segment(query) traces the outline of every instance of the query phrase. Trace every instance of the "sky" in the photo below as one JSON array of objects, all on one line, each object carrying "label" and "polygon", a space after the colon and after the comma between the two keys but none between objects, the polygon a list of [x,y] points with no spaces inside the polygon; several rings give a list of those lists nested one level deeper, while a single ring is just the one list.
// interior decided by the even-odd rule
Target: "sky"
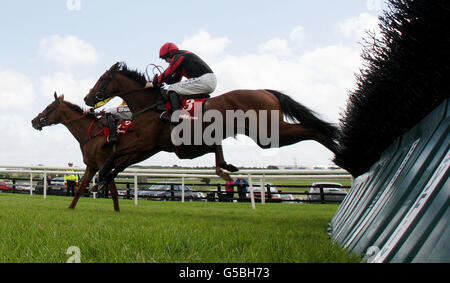
[{"label": "sky", "polygon": [[[78,143],[63,125],[57,125],[38,131],[31,127],[31,120],[52,102],[54,92],[65,95],[65,99],[87,109],[82,100],[101,75],[116,62],[123,61],[131,68],[144,72],[148,64],[152,63],[167,67],[166,63],[158,58],[160,47],[167,42],[174,42],[182,49],[187,49],[197,54],[208,63],[217,76],[218,85],[213,97],[235,89],[275,89],[283,92],[316,112],[326,121],[337,123],[345,108],[349,92],[356,87],[355,75],[363,67],[361,57],[362,43],[367,31],[377,32],[378,17],[385,8],[384,0],[325,0],[307,1],[301,0],[257,1],[245,0],[211,1],[200,0],[166,1],[46,0],[36,1],[14,0],[2,0],[0,12],[0,165],[29,165],[66,166],[69,160],[78,166],[84,167]],[[263,150],[247,137],[238,136],[237,140],[230,138],[224,142],[224,154],[227,162],[239,167],[266,167],[270,165],[299,166],[332,165],[333,153],[315,141],[306,141],[278,149]],[[179,160],[174,153],[159,153],[139,165],[184,166],[214,166],[214,155],[210,154],[191,160]],[[107,107],[118,105],[121,101],[114,98]]]}]

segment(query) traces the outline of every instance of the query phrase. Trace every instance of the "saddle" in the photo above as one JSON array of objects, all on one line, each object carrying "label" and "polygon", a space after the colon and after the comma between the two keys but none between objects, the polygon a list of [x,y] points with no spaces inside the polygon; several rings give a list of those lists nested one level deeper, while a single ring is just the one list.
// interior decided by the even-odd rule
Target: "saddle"
[{"label": "saddle", "polygon": [[93,136],[105,136],[106,143],[102,146],[104,147],[111,143],[114,144],[118,142],[117,135],[124,135],[129,132],[133,131],[133,123],[131,120],[123,119],[116,117],[112,114],[104,112],[100,114],[101,116],[99,119],[101,125],[103,129],[102,129],[97,133]]},{"label": "saddle", "polygon": [[[179,95],[179,99],[181,102],[181,113],[179,117],[180,121],[185,120],[199,120],[200,116],[204,109],[205,102],[210,98],[210,94],[196,94],[192,95]],[[166,104],[165,111],[175,111],[179,109],[173,109],[171,104],[169,100]]]}]

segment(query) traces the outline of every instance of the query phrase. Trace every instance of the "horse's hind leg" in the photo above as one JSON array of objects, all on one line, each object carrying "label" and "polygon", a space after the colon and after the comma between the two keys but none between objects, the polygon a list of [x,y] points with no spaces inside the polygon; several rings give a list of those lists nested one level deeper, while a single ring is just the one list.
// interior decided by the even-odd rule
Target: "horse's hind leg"
[{"label": "horse's hind leg", "polygon": [[227,164],[224,159],[222,147],[221,145],[217,145],[215,149],[216,170],[216,174],[222,178],[227,181],[233,181],[233,180],[230,175],[224,172],[221,168],[225,169],[231,172],[235,172],[239,170],[234,166],[230,164]]},{"label": "horse's hind leg", "polygon": [[280,124],[279,133],[279,145],[280,147],[289,145],[294,144],[301,141],[308,140],[313,140],[318,142],[327,148],[334,153],[335,153],[337,149],[337,145],[335,141],[330,137],[316,130],[305,127],[300,124],[289,124],[284,122]]},{"label": "horse's hind leg", "polygon": [[240,171],[234,165],[226,163],[224,158],[222,145],[216,145],[215,148],[216,166],[224,169],[230,172],[235,172]]},{"label": "horse's hind leg", "polygon": [[75,193],[74,200],[73,198],[71,205],[68,207],[71,209],[75,209],[75,208],[80,197],[84,194],[85,190],[88,185],[90,181],[97,171],[97,169],[94,169],[88,166],[87,166],[82,180],[78,188]]}]

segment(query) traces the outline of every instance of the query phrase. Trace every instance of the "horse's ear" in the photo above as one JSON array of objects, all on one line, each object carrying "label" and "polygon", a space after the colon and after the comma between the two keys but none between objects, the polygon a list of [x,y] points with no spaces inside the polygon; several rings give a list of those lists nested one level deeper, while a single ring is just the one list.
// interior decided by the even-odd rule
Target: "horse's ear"
[{"label": "horse's ear", "polygon": [[109,70],[110,72],[113,71],[117,71],[118,67],[119,69],[120,62],[118,62],[114,64]]},{"label": "horse's ear", "polygon": [[55,90],[54,94],[55,102],[58,98],[56,91]]},{"label": "horse's ear", "polygon": [[63,94],[58,98],[62,101],[64,101],[64,94]]}]

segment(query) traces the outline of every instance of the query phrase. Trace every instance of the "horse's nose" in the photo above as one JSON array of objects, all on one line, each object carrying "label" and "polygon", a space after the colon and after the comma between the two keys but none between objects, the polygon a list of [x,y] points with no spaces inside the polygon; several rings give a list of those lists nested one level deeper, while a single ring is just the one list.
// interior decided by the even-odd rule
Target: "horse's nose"
[{"label": "horse's nose", "polygon": [[34,119],[30,122],[32,123],[32,127],[37,130],[42,130],[42,128],[39,123],[37,119]]}]

